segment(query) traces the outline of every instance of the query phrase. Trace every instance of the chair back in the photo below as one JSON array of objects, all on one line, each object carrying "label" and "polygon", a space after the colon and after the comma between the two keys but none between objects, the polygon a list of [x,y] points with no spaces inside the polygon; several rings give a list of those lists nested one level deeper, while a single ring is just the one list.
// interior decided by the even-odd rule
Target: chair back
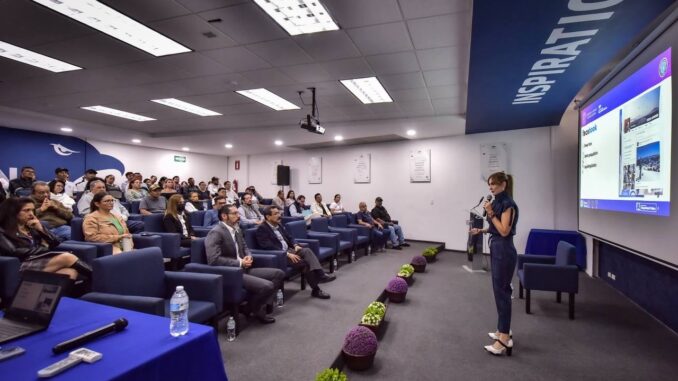
[{"label": "chair back", "polygon": [[347,214],[347,216],[349,219],[349,224],[356,224],[357,222],[357,218],[355,213],[349,213],[351,214]]},{"label": "chair back", "polygon": [[575,246],[565,241],[559,241],[556,252],[556,259],[555,264],[559,266],[576,265],[576,250]]},{"label": "chair back", "polygon": [[305,221],[301,220],[302,221],[295,221],[287,223],[285,226],[286,229],[293,238],[303,239],[307,239],[307,229]]},{"label": "chair back", "polygon": [[272,205],[273,201],[271,198],[265,198],[260,201],[261,206],[262,205]]},{"label": "chair back", "polygon": [[189,215],[190,221],[192,226],[195,227],[199,226],[203,226],[204,220],[204,215],[208,212],[203,210],[204,211],[196,210],[198,211],[191,212]]},{"label": "chair back", "polygon": [[130,203],[131,206],[130,213],[135,214],[140,214],[140,200],[132,200]]},{"label": "chair back", "polygon": [[163,257],[160,248],[155,247],[134,250],[121,254],[97,258],[93,262],[93,272],[97,275],[93,277],[92,291],[112,294],[166,298],[165,289],[165,277]]},{"label": "chair back", "polygon": [[129,213],[131,213],[131,204],[128,202],[124,201],[120,201],[120,204],[126,208]]},{"label": "chair back", "polygon": [[289,208],[289,206],[286,206],[284,207],[283,216],[287,216],[287,217],[291,216]]},{"label": "chair back", "polygon": [[333,227],[343,228],[347,228],[348,226],[348,219],[346,214],[338,214],[332,216],[329,222],[329,224]]},{"label": "chair back", "polygon": [[315,218],[311,219],[311,230],[318,232],[329,232],[329,228],[328,219],[326,218]]},{"label": "chair back", "polygon": [[256,239],[256,234],[257,228],[250,228],[244,230],[244,234],[245,242],[248,248],[253,249],[259,249],[258,243]]},{"label": "chair back", "polygon": [[71,240],[78,241],[85,241],[84,237],[83,226],[83,218],[79,217],[73,217],[70,222],[71,230]]},{"label": "chair back", "polygon": [[29,197],[32,193],[32,189],[30,188],[17,188],[14,193],[15,193],[16,196],[21,197]]},{"label": "chair back", "polygon": [[207,264],[206,249],[205,242],[206,238],[199,238],[191,241],[191,263],[203,264]]},{"label": "chair back", "polygon": [[142,220],[144,223],[146,233],[147,232],[165,232],[164,228],[163,219],[164,215],[161,213],[155,213],[148,215],[143,215]]}]

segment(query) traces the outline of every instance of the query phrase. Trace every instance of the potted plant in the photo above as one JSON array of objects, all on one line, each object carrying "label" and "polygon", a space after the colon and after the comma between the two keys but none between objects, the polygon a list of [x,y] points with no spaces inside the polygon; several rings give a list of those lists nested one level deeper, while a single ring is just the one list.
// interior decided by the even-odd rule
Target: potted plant
[{"label": "potted plant", "polygon": [[368,369],[372,366],[378,345],[377,338],[373,331],[363,326],[355,326],[346,335],[342,349],[342,355],[346,366],[353,370],[364,370]]},{"label": "potted plant", "polygon": [[320,372],[316,376],[315,381],[347,381],[347,377],[345,373],[340,371],[335,368],[327,368]]},{"label": "potted plant", "polygon": [[390,280],[385,291],[390,301],[394,303],[402,303],[405,299],[407,293],[408,287],[407,283],[404,279],[397,277]]},{"label": "potted plant", "polygon": [[364,314],[372,313],[373,314],[377,315],[384,321],[387,308],[385,304],[381,302],[375,301],[371,303],[370,303],[364,312]]},{"label": "potted plant", "polygon": [[374,313],[365,313],[361,319],[360,325],[368,328],[377,335],[377,333],[382,321],[382,317]]},{"label": "potted plant", "polygon": [[406,264],[402,266],[397,274],[398,277],[402,278],[407,282],[408,286],[412,285],[414,281],[413,275],[414,271],[414,267],[410,264]]},{"label": "potted plant", "polygon": [[436,262],[436,258],[438,251],[436,247],[430,247],[426,249],[425,249],[423,253],[422,254],[425,258],[428,263]]},{"label": "potted plant", "polygon": [[423,273],[425,270],[427,262],[426,258],[423,256],[418,255],[413,257],[411,261],[411,265],[413,266],[415,272]]}]

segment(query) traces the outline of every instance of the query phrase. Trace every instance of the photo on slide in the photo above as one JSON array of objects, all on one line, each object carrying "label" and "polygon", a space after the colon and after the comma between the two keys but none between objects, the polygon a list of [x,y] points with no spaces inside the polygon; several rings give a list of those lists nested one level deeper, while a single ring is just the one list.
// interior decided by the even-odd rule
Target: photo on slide
[{"label": "photo on slide", "polygon": [[623,177],[622,188],[620,192],[620,196],[625,197],[631,197],[636,195],[635,189],[636,171],[636,164],[632,164],[628,165],[623,165]]},{"label": "photo on slide", "polygon": [[660,87],[658,87],[653,90],[641,96],[625,105],[623,109],[623,132],[626,133],[653,120],[657,119],[659,115]]},{"label": "photo on slide", "polygon": [[636,164],[639,170],[637,180],[641,182],[658,182],[661,180],[660,167],[660,141],[656,141],[636,148],[636,157],[637,159]]}]

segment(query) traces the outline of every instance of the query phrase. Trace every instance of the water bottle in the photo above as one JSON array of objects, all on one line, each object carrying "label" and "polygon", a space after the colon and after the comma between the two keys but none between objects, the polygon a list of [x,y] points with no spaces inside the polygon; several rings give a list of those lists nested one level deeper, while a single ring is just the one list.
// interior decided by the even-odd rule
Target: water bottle
[{"label": "water bottle", "polygon": [[208,211],[209,209],[208,210],[208,205],[209,205],[207,200],[204,200],[203,203],[203,210]]},{"label": "water bottle", "polygon": [[334,259],[333,260],[333,268],[336,270],[334,271],[338,270],[338,262],[336,258]]},{"label": "water bottle", "polygon": [[283,307],[284,303],[284,298],[282,289],[278,289],[276,297],[276,304],[278,308],[279,308]]},{"label": "water bottle", "polygon": [[229,318],[227,322],[227,331],[226,340],[230,342],[234,341],[236,337],[236,325],[233,317],[229,315]]},{"label": "water bottle", "polygon": [[175,291],[170,301],[170,334],[174,337],[185,335],[189,331],[188,317],[189,299],[187,294],[184,290],[183,286],[177,286]]},{"label": "water bottle", "polygon": [[354,262],[356,258],[355,251],[352,251],[351,254],[351,261]]}]

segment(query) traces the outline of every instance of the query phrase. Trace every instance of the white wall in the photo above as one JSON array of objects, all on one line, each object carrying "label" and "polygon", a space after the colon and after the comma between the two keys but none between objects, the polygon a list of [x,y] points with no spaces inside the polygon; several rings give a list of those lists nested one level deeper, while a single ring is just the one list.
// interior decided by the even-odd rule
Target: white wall
[{"label": "white wall", "polygon": [[[555,209],[553,182],[554,169],[551,148],[551,127],[503,132],[406,141],[402,142],[353,146],[314,150],[249,156],[248,164],[248,184],[255,185],[264,197],[272,197],[278,188],[270,182],[272,161],[279,160],[291,167],[292,189],[312,200],[313,194],[319,191],[327,202],[336,193],[342,193],[344,206],[354,212],[359,202],[366,201],[371,209],[375,196],[382,196],[391,216],[399,220],[408,238],[444,242],[448,248],[462,250],[466,249],[468,209],[476,204],[481,196],[488,195],[488,187],[481,178],[480,151],[479,146],[483,143],[508,143],[510,172],[515,178],[514,196],[520,210],[520,218],[516,240],[518,250],[523,251],[530,228],[554,229]],[[431,148],[432,166],[432,183],[409,183],[408,158],[410,150]],[[352,159],[360,153],[371,153],[371,184],[353,184]],[[307,163],[310,156],[321,156],[323,160],[323,184],[307,184]],[[233,165],[231,157],[229,161],[229,178]]]},{"label": "white wall", "polygon": [[[102,153],[114,157],[123,162],[126,171],[141,172],[145,179],[151,175],[172,177],[178,174],[182,181],[190,177],[194,177],[197,183],[202,180],[208,181],[213,176],[226,177],[228,160],[226,156],[209,155],[187,152],[166,150],[141,146],[129,145],[97,141],[88,141]],[[186,156],[186,162],[184,163],[174,161],[174,155]],[[124,179],[115,171],[116,183],[120,184]],[[101,177],[109,174],[104,172],[98,173]]]}]

